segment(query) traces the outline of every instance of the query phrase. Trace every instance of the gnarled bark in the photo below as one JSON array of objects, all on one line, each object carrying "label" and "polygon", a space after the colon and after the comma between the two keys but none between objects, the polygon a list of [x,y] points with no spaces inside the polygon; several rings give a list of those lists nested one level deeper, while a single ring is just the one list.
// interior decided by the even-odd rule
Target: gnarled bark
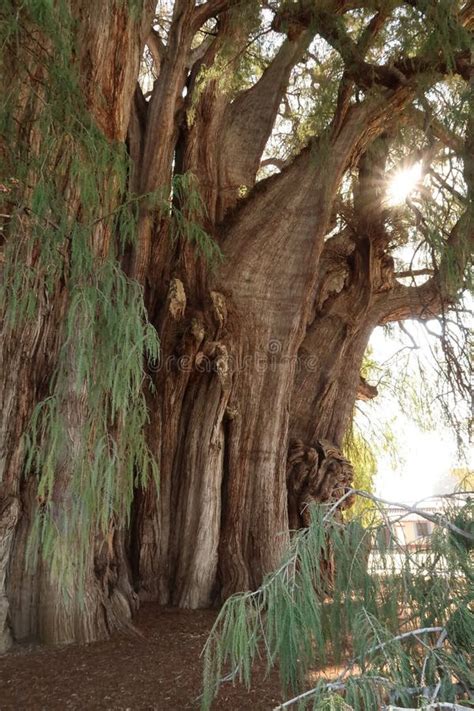
[{"label": "gnarled bark", "polygon": [[[24,482],[24,435],[35,405],[49,394],[49,384],[55,369],[63,335],[62,324],[69,297],[63,282],[56,285],[50,302],[38,271],[35,286],[39,289],[37,319],[17,325],[5,322],[1,341],[0,394],[2,402],[0,428],[1,437],[0,480],[1,519],[0,594],[2,613],[0,620],[1,647],[9,634],[5,627],[5,593],[10,603],[9,624],[16,639],[34,637],[51,642],[88,641],[108,635],[111,628],[132,614],[134,594],[130,586],[124,585],[124,562],[123,547],[118,538],[105,567],[98,564],[102,543],[91,542],[90,558],[87,562],[83,593],[74,585],[62,590],[47,562],[41,563],[33,574],[26,567],[26,551],[38,505],[35,474]],[[129,121],[131,100],[144,40],[143,31],[151,21],[153,3],[145,2],[139,15],[132,14],[125,5],[105,4],[100,24],[94,20],[94,9],[88,0],[74,5],[76,63],[78,76],[86,105],[97,126],[110,141],[124,141]],[[6,85],[21,87],[11,109],[18,125],[17,146],[11,146],[11,156],[17,150],[33,157],[41,154],[43,142],[49,139],[38,129],[38,119],[47,93],[50,41],[32,22],[26,9],[19,8],[19,39],[8,46],[9,59]],[[64,170],[63,181],[65,208],[69,215],[80,215],[81,197],[77,178],[69,168],[76,147],[65,135],[47,157],[49,170]],[[26,262],[34,271],[38,256],[32,235],[33,226],[27,215],[15,219]],[[65,514],[69,497],[67,456],[55,486],[54,503]],[[99,222],[90,238],[98,262],[108,253],[112,235]],[[81,412],[72,399],[70,409],[63,414],[71,429],[81,427]],[[32,169],[30,176],[32,186],[19,186],[26,204],[39,177]],[[15,163],[4,167],[11,172],[5,178],[15,177]],[[72,549],[64,555],[74,558],[75,553]],[[67,242],[63,246],[66,256],[70,247]],[[11,534],[17,518],[19,523]]]}]

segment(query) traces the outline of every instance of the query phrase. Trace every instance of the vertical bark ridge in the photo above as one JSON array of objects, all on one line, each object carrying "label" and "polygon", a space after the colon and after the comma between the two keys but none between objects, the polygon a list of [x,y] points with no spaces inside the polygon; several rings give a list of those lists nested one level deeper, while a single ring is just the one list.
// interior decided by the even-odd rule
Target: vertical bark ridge
[{"label": "vertical bark ridge", "polygon": [[[2,544],[0,576],[2,609],[0,623],[1,645],[6,638],[4,601],[6,592],[12,608],[8,618],[16,638],[36,636],[45,641],[62,642],[76,640],[88,641],[105,635],[124,618],[124,606],[130,611],[134,592],[123,583],[111,578],[110,566],[100,574],[93,568],[98,559],[92,541],[82,599],[78,589],[60,590],[50,561],[40,562],[34,576],[25,568],[26,550],[38,506],[36,473],[24,479],[24,435],[35,405],[50,393],[50,382],[56,367],[64,333],[62,327],[70,299],[62,275],[49,293],[42,282],[43,270],[39,262],[38,246],[31,236],[34,230],[32,213],[26,208],[18,223],[19,255],[35,273],[38,295],[36,318],[19,324],[5,322],[1,345],[0,392],[3,404],[0,427],[2,438],[0,499],[12,503],[2,511],[0,527],[6,525],[9,530]],[[61,29],[69,33],[75,49],[71,91],[77,78],[84,101],[84,109],[89,112],[97,128],[110,143],[123,141],[127,130],[131,100],[144,39],[143,34],[155,8],[148,0],[133,13],[123,4],[108,2],[102,7],[105,22],[97,23],[90,0],[85,0],[73,7],[75,24]],[[75,152],[81,153],[82,144],[75,145],[72,135],[61,135],[61,125],[55,126],[59,137],[53,148],[48,147],[48,132],[41,131],[41,117],[45,105],[58,99],[55,94],[47,95],[48,71],[54,61],[55,42],[32,19],[27,7],[18,12],[18,41],[4,50],[11,53],[6,79],[8,87],[20,85],[11,114],[18,119],[18,133],[12,139],[18,160],[29,159],[28,189],[18,197],[18,203],[28,205],[36,185],[43,177],[33,169],[39,156],[46,155],[41,169],[57,174],[58,189],[64,196],[64,208],[70,220],[79,219],[82,198],[77,178],[71,167]],[[91,233],[91,245],[99,264],[108,252],[112,233],[99,220]],[[53,505],[61,507],[70,482],[66,465],[59,477],[52,498],[58,497]],[[116,207],[121,196],[114,193],[115,182],[113,176],[111,182],[103,187],[108,209]],[[59,248],[66,275],[70,264],[70,239]],[[113,556],[117,571],[124,558],[118,545]],[[80,427],[81,409],[76,410],[71,428]],[[11,536],[12,513],[19,510],[15,534]],[[7,168],[15,178],[18,166],[14,164]],[[61,121],[61,109],[58,105],[57,122]]]}]

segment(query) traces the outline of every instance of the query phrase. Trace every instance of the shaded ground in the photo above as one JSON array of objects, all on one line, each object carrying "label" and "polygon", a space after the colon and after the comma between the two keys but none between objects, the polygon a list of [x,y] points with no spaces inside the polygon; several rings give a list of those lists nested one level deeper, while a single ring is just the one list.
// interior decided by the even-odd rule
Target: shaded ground
[{"label": "shaded ground", "polygon": [[[81,646],[27,649],[22,648],[0,657],[0,711],[9,711],[81,709],[81,710],[106,709],[111,711],[162,710],[200,709],[197,698],[201,692],[202,661],[199,656],[216,615],[214,611],[185,611],[145,605],[140,612],[136,625],[144,637],[121,637],[110,641]],[[255,677],[254,687],[249,693],[243,687],[229,683],[224,684],[213,708],[217,711],[245,710],[270,711],[281,701],[277,673],[265,680],[262,673]]]}]

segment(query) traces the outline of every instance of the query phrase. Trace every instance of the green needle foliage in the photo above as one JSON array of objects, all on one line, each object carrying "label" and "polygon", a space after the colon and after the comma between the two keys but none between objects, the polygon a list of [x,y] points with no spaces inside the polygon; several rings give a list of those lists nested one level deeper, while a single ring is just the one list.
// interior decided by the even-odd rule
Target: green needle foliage
[{"label": "green needle foliage", "polygon": [[[159,357],[159,338],[147,317],[141,285],[126,276],[120,263],[126,248],[135,241],[139,204],[145,198],[162,218],[169,221],[171,238],[184,237],[196,246],[196,252],[211,260],[221,256],[218,248],[198,224],[203,215],[192,176],[176,176],[172,184],[151,195],[136,196],[128,192],[129,161],[124,145],[109,140],[94,123],[83,98],[75,63],[77,37],[68,2],[49,3],[27,0],[20,7],[8,0],[0,12],[0,40],[3,73],[7,80],[0,116],[1,158],[0,192],[4,251],[3,280],[0,290],[0,310],[13,344],[24,341],[26,351],[33,352],[36,327],[43,335],[56,331],[50,372],[42,374],[48,384],[44,396],[34,410],[24,440],[25,476],[37,478],[38,511],[29,543],[31,563],[44,558],[60,584],[82,581],[97,536],[106,538],[118,523],[127,524],[135,486],[145,487],[151,479],[157,483],[158,471],[144,437],[148,416],[145,391],[150,387],[145,366]],[[133,19],[137,2],[128,4]]]},{"label": "green needle foliage", "polygon": [[[381,523],[367,528],[356,518],[342,525],[333,505],[313,509],[311,526],[295,534],[280,568],[268,576],[258,590],[235,595],[227,601],[220,613],[205,647],[203,710],[209,708],[223,678],[225,667],[231,667],[231,678],[238,678],[249,687],[252,680],[252,667],[257,657],[266,658],[268,670],[278,665],[283,692],[294,696],[286,705],[291,708],[372,710],[389,703],[408,708],[423,708],[430,700],[469,703],[473,693],[472,656],[474,637],[472,550],[472,525],[474,509],[471,499],[462,509],[447,510],[437,518],[438,524],[425,549],[416,551],[401,547],[383,522],[383,508],[380,512]],[[321,677],[314,686],[308,679],[309,672],[323,668],[328,662],[340,666],[340,674],[331,681]]]},{"label": "green needle foliage", "polygon": [[[46,397],[35,407],[25,439],[25,475],[37,477],[38,510],[29,543],[31,563],[39,556],[48,561],[57,581],[81,582],[96,534],[108,535],[116,519],[126,522],[135,485],[146,485],[150,477],[157,479],[157,469],[143,436],[147,420],[144,361],[158,359],[158,336],[148,321],[139,284],[127,278],[120,265],[120,252],[135,236],[137,199],[127,195],[128,158],[123,146],[109,141],[95,125],[84,104],[74,65],[74,27],[67,3],[48,4],[29,0],[17,11],[15,3],[2,11],[2,54],[13,66],[11,87],[1,112],[0,129],[7,152],[2,166],[3,216],[7,216],[4,276],[0,302],[9,335],[28,334],[35,320],[43,331],[58,327],[57,354],[54,359]],[[43,78],[25,101],[26,74],[37,66]]]},{"label": "green needle foliage", "polygon": [[[170,214],[171,232],[172,240],[181,237],[194,246],[197,255],[202,256],[211,267],[224,258],[218,245],[207,233],[203,228],[202,224],[206,217],[204,206],[202,202],[195,176],[189,173],[182,175],[174,175],[172,183],[172,195],[173,201]],[[169,209],[166,200],[162,200],[158,207],[161,213],[165,214]]]}]

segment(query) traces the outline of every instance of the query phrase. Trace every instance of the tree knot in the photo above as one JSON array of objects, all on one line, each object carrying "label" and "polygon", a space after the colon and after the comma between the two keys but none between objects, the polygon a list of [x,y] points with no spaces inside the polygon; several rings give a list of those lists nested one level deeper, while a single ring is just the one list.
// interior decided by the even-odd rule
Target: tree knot
[{"label": "tree knot", "polygon": [[225,297],[219,292],[215,291],[211,291],[210,294],[212,302],[213,310],[213,314],[215,319],[220,327],[224,325],[227,319],[227,307]]},{"label": "tree knot", "polygon": [[[325,503],[338,500],[350,486],[353,479],[353,467],[336,446],[326,440],[319,440],[312,446],[306,445],[299,439],[290,440],[288,453],[286,478],[287,482],[289,519],[291,530],[309,526],[311,511],[311,505],[315,503]],[[352,499],[346,499],[340,508],[346,508],[352,504]]]},{"label": "tree knot", "polygon": [[178,320],[183,318],[186,307],[186,295],[183,283],[179,278],[173,278],[170,283],[167,300],[168,302],[168,309],[173,319]]}]

